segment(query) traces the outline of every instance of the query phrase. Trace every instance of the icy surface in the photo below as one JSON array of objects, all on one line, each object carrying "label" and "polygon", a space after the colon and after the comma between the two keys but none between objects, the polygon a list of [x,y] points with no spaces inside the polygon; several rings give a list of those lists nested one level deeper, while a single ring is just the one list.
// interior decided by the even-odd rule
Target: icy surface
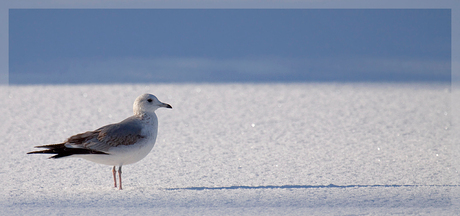
[{"label": "icy surface", "polygon": [[[453,155],[455,146],[451,138],[451,97],[450,86],[446,84],[221,84],[157,85],[0,86],[1,95],[0,154],[3,162],[0,168],[0,212],[10,215],[34,214],[38,215],[59,214],[72,215],[121,214],[238,215],[277,214],[281,215],[410,214],[450,215],[460,212],[460,196],[458,172],[453,162],[459,155]],[[71,135],[91,130],[110,123],[118,122],[132,114],[132,101],[142,93],[154,93],[160,100],[173,106],[174,110],[158,110],[159,128],[156,146],[149,155],[138,163],[124,167],[124,190],[120,191],[112,187],[111,167],[75,158],[52,160],[43,155],[25,155],[36,145],[60,143]]]}]

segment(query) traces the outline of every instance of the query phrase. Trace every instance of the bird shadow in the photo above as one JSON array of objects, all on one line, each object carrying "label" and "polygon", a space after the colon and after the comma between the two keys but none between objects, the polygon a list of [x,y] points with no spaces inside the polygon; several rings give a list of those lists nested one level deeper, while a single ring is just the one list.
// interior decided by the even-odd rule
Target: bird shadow
[{"label": "bird shadow", "polygon": [[258,186],[237,186],[215,187],[195,187],[173,188],[165,188],[165,190],[198,190],[196,191],[203,190],[225,190],[248,189],[307,189],[330,188],[369,188],[390,188],[413,187],[457,187],[460,185],[395,185],[397,184],[391,185],[338,185],[330,184],[328,185],[284,185],[278,186],[274,185]]}]

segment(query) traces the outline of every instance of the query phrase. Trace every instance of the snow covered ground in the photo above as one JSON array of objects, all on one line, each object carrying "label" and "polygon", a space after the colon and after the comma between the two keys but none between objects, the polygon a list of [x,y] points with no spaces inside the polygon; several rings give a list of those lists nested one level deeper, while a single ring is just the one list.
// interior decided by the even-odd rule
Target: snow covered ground
[{"label": "snow covered ground", "polygon": [[[1,97],[0,152],[0,212],[4,215],[80,215],[84,214],[147,215],[157,214],[164,215],[310,215],[399,214],[454,215],[460,211],[460,181],[455,163],[458,157],[452,136],[450,84],[369,84],[311,83],[307,84],[178,84],[0,86]],[[159,133],[156,145],[148,156],[136,164],[124,166],[122,191],[113,188],[111,167],[75,158],[54,160],[47,159],[46,155],[26,155],[35,145],[60,143],[71,135],[123,120],[132,114],[132,102],[141,93],[153,93],[162,101],[173,105],[173,110],[161,109],[157,111],[159,122]]]}]

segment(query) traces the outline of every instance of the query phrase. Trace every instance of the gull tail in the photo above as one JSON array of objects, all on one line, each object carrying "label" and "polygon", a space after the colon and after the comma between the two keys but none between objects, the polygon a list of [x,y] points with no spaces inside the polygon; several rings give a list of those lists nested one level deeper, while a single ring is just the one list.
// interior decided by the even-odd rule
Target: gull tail
[{"label": "gull tail", "polygon": [[53,156],[49,158],[51,158],[55,159],[69,156],[79,154],[107,154],[107,153],[99,151],[89,149],[77,148],[69,148],[64,145],[66,144],[50,144],[52,145],[34,146],[37,148],[47,148],[44,150],[28,152],[27,154],[56,154]]}]

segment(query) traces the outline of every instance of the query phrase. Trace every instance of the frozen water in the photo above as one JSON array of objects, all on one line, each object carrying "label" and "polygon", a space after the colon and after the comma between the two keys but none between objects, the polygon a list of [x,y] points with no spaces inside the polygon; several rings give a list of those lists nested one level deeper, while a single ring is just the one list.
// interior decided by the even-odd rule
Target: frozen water
[{"label": "frozen water", "polygon": [[[451,93],[449,84],[313,84],[272,84],[104,85],[18,86],[0,87],[3,96],[0,108],[2,119],[0,126],[0,155],[3,160],[0,169],[0,211],[10,215],[41,214],[168,214],[201,215],[308,214],[312,215],[335,214],[414,214],[449,215],[460,211],[458,167],[454,166],[456,145],[452,142]],[[156,145],[150,154],[141,161],[126,168],[124,172],[124,191],[119,191],[111,187],[111,167],[92,163],[81,159],[49,160],[44,157],[25,155],[37,145],[63,141],[70,135],[120,121],[130,114],[133,97],[148,91],[174,106],[174,110],[157,110],[160,126]]]}]

